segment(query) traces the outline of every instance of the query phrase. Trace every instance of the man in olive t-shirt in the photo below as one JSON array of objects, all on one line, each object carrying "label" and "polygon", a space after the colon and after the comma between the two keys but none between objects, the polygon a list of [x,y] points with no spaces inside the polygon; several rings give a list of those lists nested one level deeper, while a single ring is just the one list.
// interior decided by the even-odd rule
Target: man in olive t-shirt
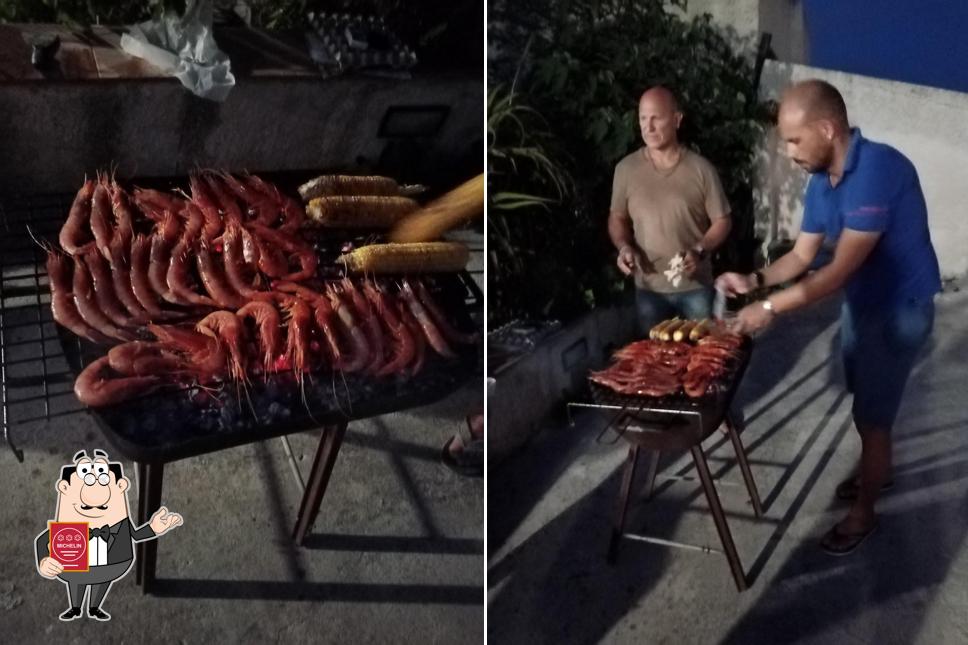
[{"label": "man in olive t-shirt", "polygon": [[675,316],[698,319],[710,316],[713,292],[709,255],[725,242],[731,228],[730,208],[715,168],[704,158],[681,145],[676,135],[683,116],[672,91],[657,85],[646,91],[639,101],[639,125],[645,145],[621,160],[615,168],[608,224],[609,235],[618,252],[617,265],[625,275],[634,275],[637,290],[636,301],[640,324],[645,331],[662,320]]}]

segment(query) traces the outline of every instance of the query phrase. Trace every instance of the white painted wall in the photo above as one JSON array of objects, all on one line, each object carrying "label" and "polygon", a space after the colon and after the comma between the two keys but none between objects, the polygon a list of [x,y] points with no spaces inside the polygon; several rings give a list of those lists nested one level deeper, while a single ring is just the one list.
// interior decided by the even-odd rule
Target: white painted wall
[{"label": "white painted wall", "polygon": [[[784,88],[793,82],[810,78],[821,78],[833,84],[843,94],[851,124],[861,128],[865,137],[891,145],[909,157],[917,169],[927,203],[932,240],[937,251],[943,277],[956,277],[968,273],[968,102],[968,94],[786,63],[766,61],[761,82],[759,98],[776,100]],[[795,238],[802,216],[802,197],[807,175],[785,157],[771,128],[758,150],[755,193],[757,202],[757,233],[769,241]]]},{"label": "white painted wall", "polygon": [[743,53],[754,55],[762,32],[772,34],[771,46],[779,61],[802,63],[807,61],[805,32],[801,0],[688,0],[684,16],[690,18],[704,14],[710,14],[713,23],[723,28],[730,34],[734,48]]}]

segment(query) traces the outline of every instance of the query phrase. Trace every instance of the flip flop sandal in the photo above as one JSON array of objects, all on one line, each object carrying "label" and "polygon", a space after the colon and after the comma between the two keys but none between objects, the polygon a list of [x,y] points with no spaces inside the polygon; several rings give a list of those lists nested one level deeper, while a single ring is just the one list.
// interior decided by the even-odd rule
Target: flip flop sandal
[{"label": "flip flop sandal", "polygon": [[821,548],[828,554],[834,556],[842,556],[850,554],[860,546],[869,536],[875,532],[878,527],[878,523],[876,521],[866,532],[857,534],[850,534],[844,533],[839,529],[839,525],[835,525],[824,537],[821,542]]},{"label": "flip flop sandal", "polygon": [[[836,497],[841,500],[851,501],[857,498],[859,491],[858,477],[854,476],[840,483],[835,490]],[[884,483],[880,489],[881,493],[889,491],[894,488],[895,484],[893,480]]]},{"label": "flip flop sandal", "polygon": [[[475,438],[470,429],[470,417],[467,417],[465,426],[455,435],[445,443],[441,450],[441,462],[455,472],[463,476],[472,477],[483,477],[485,454],[483,438]],[[462,449],[458,455],[453,455],[449,450],[454,441],[460,442]]]}]

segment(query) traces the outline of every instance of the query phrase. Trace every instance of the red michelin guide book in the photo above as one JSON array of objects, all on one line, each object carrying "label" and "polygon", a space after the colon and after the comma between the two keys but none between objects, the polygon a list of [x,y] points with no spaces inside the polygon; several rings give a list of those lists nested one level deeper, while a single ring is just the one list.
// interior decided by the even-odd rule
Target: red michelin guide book
[{"label": "red michelin guide book", "polygon": [[62,564],[65,572],[84,572],[89,570],[88,545],[89,525],[85,522],[59,522],[49,521],[49,549],[51,556]]}]

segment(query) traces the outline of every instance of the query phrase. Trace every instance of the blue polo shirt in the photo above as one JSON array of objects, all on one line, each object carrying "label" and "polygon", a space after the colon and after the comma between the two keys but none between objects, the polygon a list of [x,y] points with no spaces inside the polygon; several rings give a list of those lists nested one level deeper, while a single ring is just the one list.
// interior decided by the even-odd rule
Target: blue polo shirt
[{"label": "blue polo shirt", "polygon": [[926,205],[916,170],[910,160],[890,146],[863,138],[859,129],[853,128],[840,184],[832,188],[827,172],[812,173],[806,190],[802,232],[825,234],[828,241],[837,241],[843,229],[882,233],[880,240],[865,262],[848,280],[845,286],[847,302],[857,309],[881,309],[913,299],[921,300],[930,299],[941,290],[940,270],[928,229]]}]

